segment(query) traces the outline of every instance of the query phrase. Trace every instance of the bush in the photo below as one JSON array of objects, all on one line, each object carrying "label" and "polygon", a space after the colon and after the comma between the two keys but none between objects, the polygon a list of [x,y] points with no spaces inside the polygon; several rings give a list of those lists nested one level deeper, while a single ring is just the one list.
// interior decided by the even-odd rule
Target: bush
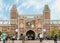
[{"label": "bush", "polygon": [[8,31],[6,33],[8,36],[10,32]]},{"label": "bush", "polygon": [[53,40],[54,36],[54,30],[53,28],[50,32],[50,36]]},{"label": "bush", "polygon": [[58,37],[60,40],[60,28],[58,31]]},{"label": "bush", "polygon": [[0,30],[0,35],[1,37],[2,33]]}]

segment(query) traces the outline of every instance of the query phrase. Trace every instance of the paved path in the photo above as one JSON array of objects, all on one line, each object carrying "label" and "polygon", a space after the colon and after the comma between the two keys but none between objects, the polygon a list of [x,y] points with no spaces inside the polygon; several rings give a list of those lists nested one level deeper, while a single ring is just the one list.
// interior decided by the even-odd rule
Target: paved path
[{"label": "paved path", "polygon": [[[26,41],[16,40],[18,41],[14,40],[16,41],[6,41],[6,43],[40,43],[40,41],[38,40],[30,40]],[[54,43],[54,41],[52,40],[45,40],[41,43]],[[3,43],[3,41],[0,41],[0,43]],[[60,41],[57,42],[60,43]]]}]

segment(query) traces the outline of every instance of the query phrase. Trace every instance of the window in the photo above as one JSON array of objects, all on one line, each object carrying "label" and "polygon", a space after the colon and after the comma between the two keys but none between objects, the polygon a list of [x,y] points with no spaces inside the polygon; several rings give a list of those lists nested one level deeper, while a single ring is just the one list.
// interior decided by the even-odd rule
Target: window
[{"label": "window", "polygon": [[60,21],[58,21],[58,24],[60,24]]},{"label": "window", "polygon": [[45,24],[49,24],[50,22],[49,18],[48,20],[47,18],[45,21]]},{"label": "window", "polygon": [[42,27],[41,24],[37,24],[37,27],[40,28]]},{"label": "window", "polygon": [[33,20],[26,20],[26,27],[29,28],[33,28],[35,25],[35,21]]},{"label": "window", "polygon": [[53,24],[57,24],[57,21],[53,21]]},{"label": "window", "polygon": [[11,24],[16,24],[17,22],[17,20],[16,19],[12,19],[11,22]]},{"label": "window", "polygon": [[0,31],[2,32],[2,27],[0,27]]},{"label": "window", "polygon": [[0,25],[1,24],[4,22],[0,21]]},{"label": "window", "polygon": [[22,22],[20,25],[20,28],[23,28],[24,26],[24,24]]},{"label": "window", "polygon": [[27,16],[27,18],[34,18],[34,16]]},{"label": "window", "polygon": [[33,25],[32,23],[31,28],[34,28],[34,24]]}]

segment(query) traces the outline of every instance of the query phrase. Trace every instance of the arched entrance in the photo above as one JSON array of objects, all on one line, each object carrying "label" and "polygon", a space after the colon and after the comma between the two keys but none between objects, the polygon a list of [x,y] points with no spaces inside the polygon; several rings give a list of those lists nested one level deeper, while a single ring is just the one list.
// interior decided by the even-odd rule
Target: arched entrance
[{"label": "arched entrance", "polygon": [[28,38],[28,40],[34,40],[35,38],[35,32],[31,30],[30,30],[28,31],[27,31],[26,35]]}]

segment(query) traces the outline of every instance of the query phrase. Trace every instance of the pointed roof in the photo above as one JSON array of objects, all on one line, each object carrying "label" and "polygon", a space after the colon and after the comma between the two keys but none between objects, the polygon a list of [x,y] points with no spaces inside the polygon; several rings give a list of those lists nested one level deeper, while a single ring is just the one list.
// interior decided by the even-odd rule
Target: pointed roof
[{"label": "pointed roof", "polygon": [[13,11],[17,11],[17,8],[15,4],[14,3],[11,9]]},{"label": "pointed roof", "polygon": [[49,11],[50,10],[48,5],[46,4],[44,8],[44,11]]}]

